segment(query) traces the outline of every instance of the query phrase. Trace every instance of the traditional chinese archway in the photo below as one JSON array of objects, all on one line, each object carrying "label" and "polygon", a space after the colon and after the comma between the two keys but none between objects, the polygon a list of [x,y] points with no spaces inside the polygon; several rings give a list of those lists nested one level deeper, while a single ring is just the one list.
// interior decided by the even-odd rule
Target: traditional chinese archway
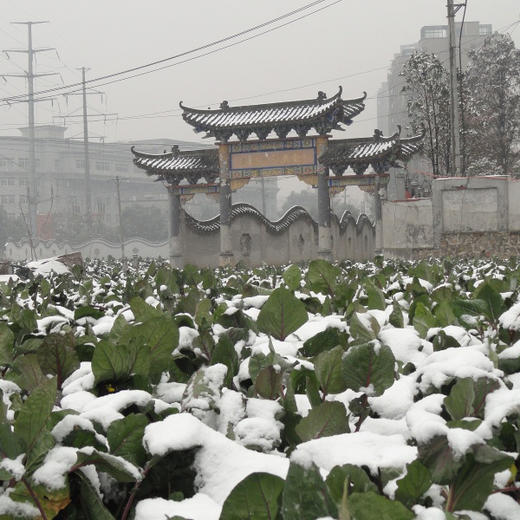
[{"label": "traditional chinese archway", "polygon": [[[321,258],[332,259],[330,192],[337,193],[349,186],[356,185],[372,191],[376,199],[376,238],[381,236],[381,197],[388,181],[388,168],[407,160],[421,148],[422,136],[402,139],[399,132],[390,137],[384,137],[377,129],[372,138],[334,140],[330,139],[330,132],[351,124],[354,118],[364,110],[366,96],[348,100],[341,99],[342,87],[335,95],[329,98],[321,91],[316,99],[233,107],[224,101],[217,110],[200,110],[180,105],[183,110],[183,119],[194,128],[195,133],[205,132],[205,136],[216,139],[217,150],[180,151],[174,147],[170,153],[149,154],[136,151],[133,147],[134,163],[151,175],[165,182],[169,192],[170,208],[170,262],[179,267],[183,265],[180,223],[181,199],[199,193],[220,196],[220,265],[234,264],[234,257],[231,242],[231,223],[232,193],[256,177],[295,175],[301,180],[317,188],[318,198],[318,253]],[[354,171],[355,175],[343,175],[349,167]],[[365,174],[370,165],[375,172],[370,174]],[[287,137],[292,130],[298,137]]]}]

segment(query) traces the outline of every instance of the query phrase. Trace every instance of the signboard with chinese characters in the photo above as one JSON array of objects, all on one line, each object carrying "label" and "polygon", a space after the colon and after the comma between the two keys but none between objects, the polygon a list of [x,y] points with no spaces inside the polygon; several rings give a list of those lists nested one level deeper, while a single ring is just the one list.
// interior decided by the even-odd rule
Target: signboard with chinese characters
[{"label": "signboard with chinese characters", "polygon": [[275,139],[271,140],[243,142],[234,142],[229,144],[229,169],[231,180],[237,179],[291,175],[313,175],[318,173],[319,169],[318,160],[317,140],[314,136],[304,138],[292,138],[281,140]]}]

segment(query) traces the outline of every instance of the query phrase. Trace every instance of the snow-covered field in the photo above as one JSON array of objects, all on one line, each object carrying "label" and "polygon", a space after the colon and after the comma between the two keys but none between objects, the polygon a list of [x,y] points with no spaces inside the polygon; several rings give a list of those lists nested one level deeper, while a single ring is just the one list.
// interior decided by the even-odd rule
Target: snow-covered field
[{"label": "snow-covered field", "polygon": [[180,272],[159,264],[141,263],[123,272],[119,263],[89,263],[83,275],[54,261],[32,265],[32,277],[14,276],[0,279],[0,518],[45,518],[162,520],[169,518],[198,520],[271,519],[405,520],[480,519],[511,520],[520,518],[520,485],[516,485],[520,431],[520,270],[516,262],[382,262],[362,264],[315,261],[305,267],[199,270],[189,266]]}]

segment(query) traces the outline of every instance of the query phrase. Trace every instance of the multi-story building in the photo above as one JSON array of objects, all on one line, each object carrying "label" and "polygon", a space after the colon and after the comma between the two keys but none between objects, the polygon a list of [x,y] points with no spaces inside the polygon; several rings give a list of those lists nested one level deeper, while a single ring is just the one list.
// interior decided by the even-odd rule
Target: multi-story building
[{"label": "multi-story building", "polygon": [[[421,51],[436,55],[447,68],[449,63],[448,26],[443,24],[438,26],[426,26],[421,28],[419,41],[415,43],[401,46],[399,53],[395,54],[389,68],[386,81],[382,84],[378,92],[378,124],[385,134],[392,134],[397,130],[398,126],[402,126],[402,135],[410,135],[411,131],[408,117],[406,92],[404,92],[405,83],[401,73],[404,64],[414,52]],[[492,25],[478,22],[465,22],[462,29],[461,42],[461,48],[462,66],[467,65],[470,51],[480,47],[484,41],[492,32]],[[428,193],[431,176],[431,167],[428,162],[420,158],[414,158],[409,165],[409,171],[413,178],[409,187],[419,195]],[[398,193],[393,194],[391,189],[389,185],[389,197],[401,198],[402,194]],[[456,35],[460,34],[461,24],[456,22]],[[423,175],[412,175],[420,171]]]},{"label": "multi-story building", "polygon": [[[140,150],[152,153],[161,153],[175,145],[182,150],[193,148],[194,143],[167,139],[146,140],[112,143],[89,142],[89,153],[92,219],[95,227],[115,228],[119,225],[116,178],[120,179],[120,195],[123,211],[129,207],[141,206],[153,211],[159,210],[167,222],[168,202],[167,191],[163,186],[134,165],[130,149],[133,144]],[[75,219],[80,220],[86,213],[85,155],[83,141],[65,137],[66,126],[42,125],[35,128],[36,173],[38,186],[37,225],[39,239],[55,238],[60,226],[70,225]],[[0,205],[10,218],[22,217],[21,222],[29,222],[29,210],[27,198],[30,181],[28,128],[21,128],[21,136],[0,136]],[[262,210],[262,187],[259,182],[252,182],[236,195],[236,201],[249,202]],[[264,200],[267,214],[276,215],[276,180],[265,179]],[[195,216],[204,215],[210,205],[211,217],[218,213],[218,204],[204,197],[205,201],[196,200],[186,206],[189,211],[193,211]],[[26,234],[28,226],[23,223],[24,229],[21,234]]]}]

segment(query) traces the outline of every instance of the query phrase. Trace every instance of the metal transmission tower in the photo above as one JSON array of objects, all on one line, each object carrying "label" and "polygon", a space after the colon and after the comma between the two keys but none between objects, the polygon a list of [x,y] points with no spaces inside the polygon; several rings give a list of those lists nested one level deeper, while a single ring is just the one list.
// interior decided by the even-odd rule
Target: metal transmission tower
[{"label": "metal transmission tower", "polygon": [[464,3],[454,4],[454,0],[447,0],[447,13],[448,23],[450,80],[450,116],[451,138],[451,154],[452,175],[455,176],[462,171],[461,165],[460,130],[459,97],[458,92],[458,75],[456,57],[455,15],[465,5]]},{"label": "metal transmission tower", "polygon": [[[85,203],[87,224],[90,235],[92,228],[92,195],[90,171],[89,139],[88,120],[89,117],[87,103],[87,95],[92,94],[104,94],[96,90],[91,90],[87,93],[86,80],[86,72],[91,69],[84,67],[80,67],[82,74],[82,87],[81,92],[68,94],[67,95],[82,95],[82,115],[69,114],[64,116],[56,116],[60,119],[63,119],[65,125],[66,118],[83,117],[83,131],[84,153],[85,194]],[[92,114],[93,117],[98,117],[117,116],[117,113]]]},{"label": "metal transmission tower", "polygon": [[32,26],[39,24],[50,23],[47,21],[25,21],[21,22],[11,22],[17,25],[26,25],[28,30],[28,49],[4,49],[4,53],[27,53],[28,57],[28,68],[26,74],[2,74],[2,76],[11,77],[22,77],[27,79],[28,89],[28,94],[27,98],[28,106],[29,151],[29,163],[30,181],[28,189],[28,200],[30,220],[30,230],[31,238],[37,236],[37,215],[38,193],[38,181],[36,175],[35,131],[35,116],[34,103],[37,101],[47,101],[53,98],[44,98],[34,99],[34,79],[40,77],[46,76],[59,75],[58,73],[48,73],[34,74],[34,57],[36,53],[56,50],[53,48],[42,48],[34,49],[32,39]]}]

